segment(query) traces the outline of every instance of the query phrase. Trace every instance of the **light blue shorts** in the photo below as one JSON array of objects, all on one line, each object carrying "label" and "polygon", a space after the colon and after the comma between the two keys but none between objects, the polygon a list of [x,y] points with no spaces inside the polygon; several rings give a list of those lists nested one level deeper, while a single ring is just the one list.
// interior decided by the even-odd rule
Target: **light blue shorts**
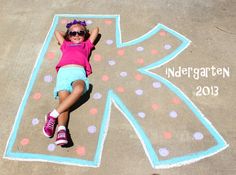
[{"label": "light blue shorts", "polygon": [[82,80],[85,82],[85,86],[84,93],[89,90],[89,80],[86,76],[86,74],[84,68],[80,67],[63,67],[59,69],[57,76],[56,86],[54,89],[54,97],[57,98],[58,98],[58,92],[61,91],[67,91],[71,93],[73,89],[72,85],[73,83],[74,82],[78,80]]}]

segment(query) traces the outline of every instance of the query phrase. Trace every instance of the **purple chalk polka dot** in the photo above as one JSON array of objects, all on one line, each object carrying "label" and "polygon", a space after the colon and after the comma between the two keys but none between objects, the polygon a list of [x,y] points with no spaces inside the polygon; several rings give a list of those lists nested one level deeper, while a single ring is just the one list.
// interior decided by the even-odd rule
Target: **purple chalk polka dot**
[{"label": "purple chalk polka dot", "polygon": [[48,83],[50,83],[52,80],[53,79],[51,75],[48,75],[44,76],[44,81]]},{"label": "purple chalk polka dot", "polygon": [[98,100],[102,98],[102,94],[98,92],[96,92],[93,96],[94,99]]},{"label": "purple chalk polka dot", "polygon": [[201,140],[205,137],[204,136],[201,132],[195,132],[193,135],[194,139],[197,140]]},{"label": "purple chalk polka dot", "polygon": [[161,87],[161,83],[159,82],[153,82],[153,87],[156,88],[160,88]]},{"label": "purple chalk polka dot", "polygon": [[49,144],[48,147],[48,151],[52,152],[53,151],[56,149],[56,145],[54,144]]},{"label": "purple chalk polka dot", "polygon": [[108,63],[111,67],[112,66],[116,64],[117,63],[113,60],[109,60]]},{"label": "purple chalk polka dot", "polygon": [[142,47],[137,47],[136,50],[139,52],[141,52],[145,49]]},{"label": "purple chalk polka dot", "polygon": [[89,25],[91,25],[93,22],[90,20],[86,20],[86,24]]},{"label": "purple chalk polka dot", "polygon": [[140,118],[145,118],[146,114],[143,112],[139,112],[138,115]]},{"label": "purple chalk polka dot", "polygon": [[140,96],[143,95],[143,90],[141,89],[137,89],[135,92],[136,94]]},{"label": "purple chalk polka dot", "polygon": [[167,50],[171,49],[172,46],[170,44],[166,44],[165,43],[164,48]]},{"label": "purple chalk polka dot", "polygon": [[39,124],[39,122],[38,118],[33,118],[32,121],[32,125],[35,126],[35,125]]},{"label": "purple chalk polka dot", "polygon": [[125,77],[129,74],[126,72],[121,72],[120,75],[121,77]]},{"label": "purple chalk polka dot", "polygon": [[160,148],[159,150],[159,154],[163,157],[165,157],[169,155],[169,150],[166,148]]},{"label": "purple chalk polka dot", "polygon": [[96,133],[96,126],[92,125],[88,127],[88,131],[91,135],[92,134]]},{"label": "purple chalk polka dot", "polygon": [[173,118],[177,118],[178,115],[176,111],[171,111],[169,114],[170,117]]},{"label": "purple chalk polka dot", "polygon": [[113,40],[107,40],[106,43],[108,45],[112,45],[113,44]]}]

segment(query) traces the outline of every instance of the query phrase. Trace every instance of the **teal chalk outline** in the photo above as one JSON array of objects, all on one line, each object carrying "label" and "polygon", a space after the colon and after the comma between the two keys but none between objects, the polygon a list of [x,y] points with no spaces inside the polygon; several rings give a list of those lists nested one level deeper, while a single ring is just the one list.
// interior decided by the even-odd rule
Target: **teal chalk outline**
[{"label": "teal chalk outline", "polygon": [[[228,147],[228,145],[222,137],[212,125],[204,116],[200,111],[183,92],[168,80],[158,75],[151,72],[150,70],[160,67],[173,59],[185,49],[190,44],[190,40],[173,30],[161,24],[157,24],[154,28],[139,38],[126,42],[122,43],[120,24],[120,15],[103,15],[81,14],[58,14],[54,16],[52,24],[44,42],[43,46],[40,52],[34,67],[19,109],[10,135],[5,149],[4,158],[9,159],[28,161],[37,161],[57,163],[62,164],[95,167],[99,167],[101,160],[103,147],[106,137],[109,125],[111,107],[113,103],[124,115],[134,129],[140,140],[148,157],[152,167],[157,169],[162,168],[166,168],[183,165],[194,162],[203,158],[211,156]],[[106,103],[100,130],[97,147],[93,160],[85,160],[81,159],[40,154],[17,152],[12,151],[16,138],[19,127],[27,101],[31,92],[40,68],[58,22],[60,17],[65,18],[88,18],[115,19],[116,23],[116,46],[119,48],[135,45],[142,42],[156,34],[161,30],[163,30],[171,34],[181,41],[182,43],[176,50],[158,61],[145,67],[138,69],[139,72],[160,81],[179,97],[190,109],[199,120],[207,129],[211,133],[217,144],[207,150],[187,155],[166,160],[159,160],[153,147],[149,139],[136,119],[117,95],[111,89],[108,91]]]}]

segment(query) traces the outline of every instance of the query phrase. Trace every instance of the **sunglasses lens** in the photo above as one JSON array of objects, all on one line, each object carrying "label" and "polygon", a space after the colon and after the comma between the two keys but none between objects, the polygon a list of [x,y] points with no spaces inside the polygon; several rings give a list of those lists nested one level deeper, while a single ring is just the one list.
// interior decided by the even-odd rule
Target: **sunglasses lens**
[{"label": "sunglasses lens", "polygon": [[77,33],[79,34],[77,35],[81,36],[84,36],[85,35],[85,31],[81,31]]},{"label": "sunglasses lens", "polygon": [[76,36],[78,34],[79,36],[83,36],[87,33],[84,31],[78,31],[80,32],[74,31],[70,31],[69,34],[71,36]]},{"label": "sunglasses lens", "polygon": [[76,36],[76,33],[78,33],[73,31],[72,33],[72,30],[69,34],[69,35],[74,36]]}]

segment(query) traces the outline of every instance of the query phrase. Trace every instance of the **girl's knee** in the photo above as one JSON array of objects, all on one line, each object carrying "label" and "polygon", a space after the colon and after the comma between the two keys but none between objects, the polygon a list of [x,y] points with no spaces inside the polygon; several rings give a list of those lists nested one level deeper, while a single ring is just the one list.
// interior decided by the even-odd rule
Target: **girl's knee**
[{"label": "girl's knee", "polygon": [[76,85],[73,89],[72,93],[77,94],[75,95],[81,96],[83,94],[84,90],[84,85],[82,84],[78,85]]},{"label": "girl's knee", "polygon": [[70,94],[68,91],[60,91],[58,92],[59,100],[60,102],[64,101]]}]

